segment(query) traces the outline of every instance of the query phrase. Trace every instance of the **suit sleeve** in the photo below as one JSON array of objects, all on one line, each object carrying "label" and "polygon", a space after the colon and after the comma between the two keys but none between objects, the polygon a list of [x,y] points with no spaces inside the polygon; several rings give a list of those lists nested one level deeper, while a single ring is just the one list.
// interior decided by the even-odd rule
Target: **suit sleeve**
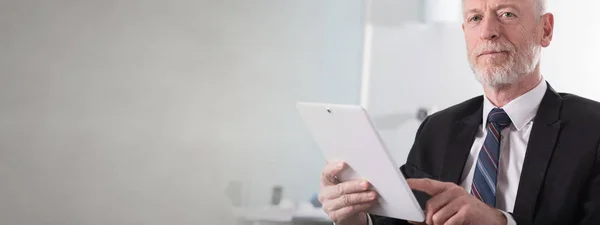
[{"label": "suit sleeve", "polygon": [[600,144],[596,153],[596,159],[594,165],[593,170],[590,176],[589,184],[585,193],[585,195],[582,199],[582,214],[580,222],[577,224],[582,225],[587,225],[600,224]]},{"label": "suit sleeve", "polygon": [[[424,174],[419,174],[418,170],[415,170],[413,165],[411,163],[413,158],[419,156],[418,152],[421,151],[422,147],[420,141],[422,137],[422,132],[430,117],[427,117],[421,124],[418,129],[415,138],[413,145],[411,149],[407,160],[407,164],[403,165],[400,169],[403,174],[406,178],[420,178],[424,176]],[[373,225],[411,225],[407,221],[403,220],[374,215],[370,215],[371,220]],[[420,196],[415,193],[417,198],[421,204]]]}]

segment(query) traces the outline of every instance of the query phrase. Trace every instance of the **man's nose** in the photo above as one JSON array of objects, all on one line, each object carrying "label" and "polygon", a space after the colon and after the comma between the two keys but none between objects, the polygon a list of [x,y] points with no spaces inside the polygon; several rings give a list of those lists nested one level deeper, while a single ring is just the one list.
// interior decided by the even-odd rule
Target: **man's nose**
[{"label": "man's nose", "polygon": [[481,39],[484,40],[494,40],[499,38],[500,36],[500,25],[498,19],[494,17],[488,17],[483,19],[481,29]]}]

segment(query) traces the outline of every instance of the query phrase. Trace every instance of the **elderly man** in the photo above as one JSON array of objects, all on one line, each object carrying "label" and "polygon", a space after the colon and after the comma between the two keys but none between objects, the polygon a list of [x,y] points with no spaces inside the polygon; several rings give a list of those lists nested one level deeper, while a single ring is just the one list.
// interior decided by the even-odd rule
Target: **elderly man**
[{"label": "elderly man", "polygon": [[[421,124],[406,163],[400,169],[407,178],[410,187],[417,192],[417,199],[425,207],[427,224],[520,224],[600,224],[600,104],[574,95],[555,92],[540,74],[540,48],[549,46],[553,35],[554,18],[552,14],[545,13],[545,0],[463,0],[464,19],[463,28],[467,45],[469,62],[476,77],[483,87],[484,95],[471,99],[430,116]],[[376,193],[368,190],[369,182],[361,181],[337,182],[335,176],[346,166],[342,163],[328,163],[322,173],[320,199],[328,215],[337,225],[404,224],[408,222],[364,213],[375,203]]]}]

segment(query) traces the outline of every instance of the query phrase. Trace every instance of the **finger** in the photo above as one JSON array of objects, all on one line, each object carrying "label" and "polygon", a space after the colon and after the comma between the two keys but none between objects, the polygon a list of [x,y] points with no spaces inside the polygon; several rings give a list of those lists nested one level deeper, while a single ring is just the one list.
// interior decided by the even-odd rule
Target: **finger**
[{"label": "finger", "polygon": [[465,224],[466,213],[466,209],[460,209],[460,210],[445,222],[444,225],[460,225]]},{"label": "finger", "polygon": [[434,196],[442,192],[447,188],[448,184],[438,181],[430,179],[424,178],[426,179],[407,179],[408,184],[411,189],[424,192],[431,196]]},{"label": "finger", "polygon": [[357,180],[353,181],[349,181],[338,184],[333,186],[329,186],[324,189],[323,192],[323,196],[328,199],[334,199],[338,198],[343,195],[364,192],[368,190],[370,186],[370,183],[366,181],[362,180]]},{"label": "finger", "polygon": [[345,168],[346,164],[343,162],[337,162],[335,163],[328,163],[323,170],[321,176],[321,185],[324,186],[328,186],[335,185],[340,182],[334,177],[338,174]]},{"label": "finger", "polygon": [[356,205],[365,203],[369,203],[377,199],[377,195],[376,192],[372,191],[367,191],[365,192],[350,194],[343,195],[336,199],[330,201],[326,207],[326,211],[333,211],[352,205]]},{"label": "finger", "polygon": [[365,212],[370,208],[373,206],[374,202],[369,202],[371,203],[364,203],[356,205],[352,205],[333,211],[332,211],[328,214],[331,220],[335,221],[339,221],[361,212]]},{"label": "finger", "polygon": [[433,214],[432,219],[433,224],[437,225],[440,224],[440,225],[444,224],[453,216],[458,212],[465,203],[466,202],[459,200],[461,199],[455,199],[439,210],[435,213]]},{"label": "finger", "polygon": [[464,191],[461,187],[457,186],[454,186],[439,194],[434,196],[428,201],[427,200],[426,211],[427,212],[426,219],[426,223],[431,224],[433,215],[439,210],[455,199],[464,195]]}]

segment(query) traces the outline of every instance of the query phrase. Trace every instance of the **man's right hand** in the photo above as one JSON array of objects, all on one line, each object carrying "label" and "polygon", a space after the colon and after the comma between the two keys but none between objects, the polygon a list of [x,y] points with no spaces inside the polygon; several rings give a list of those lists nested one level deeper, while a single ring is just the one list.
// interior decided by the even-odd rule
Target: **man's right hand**
[{"label": "man's right hand", "polygon": [[375,191],[369,191],[370,184],[366,181],[360,180],[341,182],[337,180],[336,175],[343,171],[346,166],[344,162],[337,162],[335,163],[328,163],[323,170],[321,176],[319,199],[323,206],[324,210],[336,225],[367,225],[368,221],[366,211],[373,206],[376,201],[377,196]]}]

